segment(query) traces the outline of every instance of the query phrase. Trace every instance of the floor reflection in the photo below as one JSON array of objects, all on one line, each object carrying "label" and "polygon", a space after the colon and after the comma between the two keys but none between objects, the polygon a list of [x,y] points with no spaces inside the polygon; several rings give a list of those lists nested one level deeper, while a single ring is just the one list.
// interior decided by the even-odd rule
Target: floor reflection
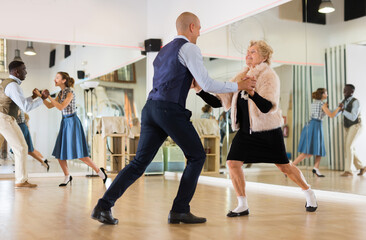
[{"label": "floor reflection", "polygon": [[[366,174],[363,176],[357,176],[357,172],[353,172],[355,176],[351,177],[341,177],[340,175],[343,171],[334,171],[325,169],[321,169],[321,171],[325,176],[324,178],[320,178],[316,176],[311,172],[313,168],[300,167],[300,168],[308,183],[314,189],[357,194],[366,195]],[[296,187],[297,185],[293,183],[290,179],[286,178],[273,164],[253,164],[252,168],[243,168],[245,176],[246,181],[273,184],[287,186],[292,186]],[[214,177],[229,178],[228,170],[224,169],[220,169],[221,174]]]},{"label": "floor reflection", "polygon": [[[91,173],[91,168],[89,168],[86,164],[79,160],[67,160],[70,171],[72,173],[79,172],[77,173],[84,172],[86,173],[89,172]],[[14,160],[11,156],[6,159],[0,159],[0,174],[13,174],[14,172]],[[41,165],[38,161],[29,158],[28,160],[27,158],[27,167],[28,173],[47,173],[47,172],[46,168]],[[50,170],[49,168],[49,173],[61,173],[62,175],[62,170],[57,160],[57,159],[52,158],[54,159],[47,159],[49,160]]]}]

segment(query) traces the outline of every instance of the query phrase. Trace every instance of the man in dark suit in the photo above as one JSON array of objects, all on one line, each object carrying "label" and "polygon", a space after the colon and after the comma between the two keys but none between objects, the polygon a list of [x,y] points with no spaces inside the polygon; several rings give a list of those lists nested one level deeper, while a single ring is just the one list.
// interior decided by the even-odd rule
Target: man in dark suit
[{"label": "man in dark suit", "polygon": [[156,154],[159,148],[169,135],[183,151],[187,160],[187,165],[182,176],[178,192],[168,217],[168,223],[206,223],[206,218],[197,217],[191,214],[189,204],[194,194],[199,176],[203,166],[206,156],[199,137],[190,121],[191,112],[185,108],[186,99],[193,79],[206,91],[216,93],[234,92],[240,90],[253,90],[256,81],[248,78],[239,83],[229,82],[216,82],[210,78],[203,64],[203,60],[200,50],[196,45],[196,41],[200,33],[200,22],[197,16],[188,12],[184,12],[177,18],[176,25],[178,35],[175,39],[163,47],[153,62],[154,67],[153,88],[149,94],[148,99],[142,111],[141,133],[136,155],[133,161],[120,171],[118,175],[104,195],[98,202],[92,213],[91,218],[107,224],[117,224],[118,220],[113,217],[110,210],[114,205],[116,201],[132,183],[141,176]]}]

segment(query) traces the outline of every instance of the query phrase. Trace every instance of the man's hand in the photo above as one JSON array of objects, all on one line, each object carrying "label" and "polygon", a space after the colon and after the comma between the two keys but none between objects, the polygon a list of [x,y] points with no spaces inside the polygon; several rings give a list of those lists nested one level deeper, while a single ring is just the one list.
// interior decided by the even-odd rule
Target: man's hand
[{"label": "man's hand", "polygon": [[342,103],[340,103],[338,107],[340,108],[340,111],[344,111],[344,104]]},{"label": "man's hand", "polygon": [[193,80],[190,88],[192,89],[192,88],[197,92],[195,93],[199,93],[202,89],[198,84],[194,78]]},{"label": "man's hand", "polygon": [[[36,87],[33,91],[32,99],[33,98],[33,99],[37,97],[42,97],[41,93],[40,92]],[[33,97],[34,95],[36,97]]]},{"label": "man's hand", "polygon": [[39,90],[36,88],[35,88],[32,93],[32,99],[34,99],[38,97],[39,97],[41,96],[36,93],[38,92],[39,94]]},{"label": "man's hand", "polygon": [[41,98],[44,100],[48,98],[49,96],[50,95],[48,90],[46,89],[42,91]]},{"label": "man's hand", "polygon": [[256,84],[256,80],[252,77],[246,77],[241,80],[243,81],[238,82],[238,90],[244,90],[248,92],[251,96],[254,95],[254,92]]}]

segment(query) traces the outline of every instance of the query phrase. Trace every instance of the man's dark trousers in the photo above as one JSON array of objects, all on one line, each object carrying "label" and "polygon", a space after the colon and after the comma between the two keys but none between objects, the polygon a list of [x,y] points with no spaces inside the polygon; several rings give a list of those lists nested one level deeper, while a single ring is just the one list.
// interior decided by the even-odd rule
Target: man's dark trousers
[{"label": "man's dark trousers", "polygon": [[191,112],[178,104],[164,101],[148,100],[142,111],[141,122],[141,133],[135,158],[123,169],[119,173],[104,195],[98,202],[98,206],[105,210],[108,210],[113,207],[117,199],[122,196],[126,189],[140,177],[155,156],[158,150],[167,137],[170,136],[177,145],[182,149],[187,160],[187,165],[183,173],[177,195],[175,199],[171,211],[179,213],[186,213],[190,212],[190,208],[189,204],[194,194],[199,176],[201,172],[206,156],[201,141],[190,120]]}]

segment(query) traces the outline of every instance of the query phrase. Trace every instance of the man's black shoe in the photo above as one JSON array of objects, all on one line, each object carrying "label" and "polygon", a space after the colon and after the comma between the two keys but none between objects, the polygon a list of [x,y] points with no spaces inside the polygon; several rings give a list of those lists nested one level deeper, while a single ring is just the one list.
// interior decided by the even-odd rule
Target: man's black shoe
[{"label": "man's black shoe", "polygon": [[204,223],[206,222],[206,218],[197,217],[195,216],[191,213],[178,213],[171,211],[170,212],[168,218],[168,223],[173,224],[179,224],[180,222],[188,224]]},{"label": "man's black shoe", "polygon": [[105,224],[109,224],[114,225],[118,224],[118,219],[114,218],[110,210],[102,210],[100,207],[96,206],[93,211],[91,215],[91,218]]}]

